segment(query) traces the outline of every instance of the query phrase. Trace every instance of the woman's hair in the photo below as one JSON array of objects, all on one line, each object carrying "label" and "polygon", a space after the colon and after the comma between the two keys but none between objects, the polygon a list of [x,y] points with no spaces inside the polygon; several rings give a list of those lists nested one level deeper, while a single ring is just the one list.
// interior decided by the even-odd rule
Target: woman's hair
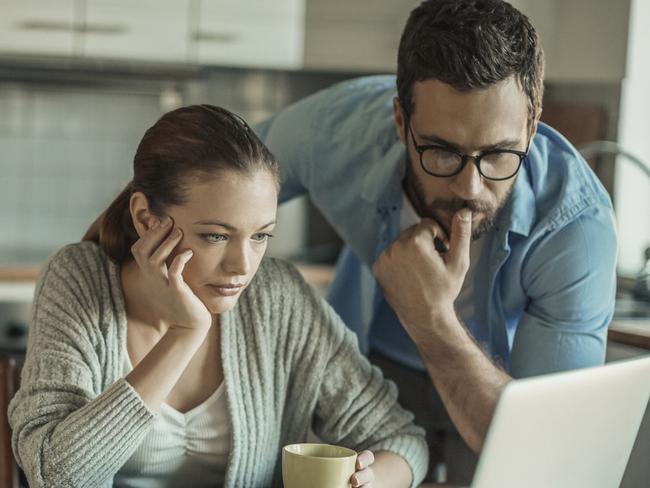
[{"label": "woman's hair", "polygon": [[112,260],[119,264],[131,260],[131,247],[139,238],[132,221],[129,207],[131,194],[141,192],[146,196],[151,213],[162,216],[167,207],[186,203],[188,185],[198,177],[214,177],[218,172],[226,170],[247,173],[263,170],[270,171],[279,187],[279,169],[277,161],[242,118],[222,108],[210,105],[195,105],[177,109],[162,116],[145,134],[138,147],[133,164],[134,178],[89,228],[82,240],[96,242]]},{"label": "woman's hair", "polygon": [[418,81],[435,79],[461,90],[484,88],[515,75],[528,100],[529,121],[541,114],[543,90],[544,55],[537,33],[528,18],[508,3],[501,0],[426,0],[412,11],[402,34],[398,51],[397,74],[397,88],[400,101],[408,114],[413,114],[413,84]]}]

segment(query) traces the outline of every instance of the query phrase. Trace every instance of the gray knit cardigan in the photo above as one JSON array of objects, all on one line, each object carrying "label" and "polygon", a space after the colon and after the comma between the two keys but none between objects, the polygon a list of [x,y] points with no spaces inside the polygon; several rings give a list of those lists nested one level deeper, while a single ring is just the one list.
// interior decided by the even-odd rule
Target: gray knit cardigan
[{"label": "gray knit cardigan", "polygon": [[[413,424],[413,416],[396,404],[397,390],[358,350],[356,339],[326,302],[316,295],[291,265],[275,259],[265,259],[247,290],[242,295],[234,309],[221,316],[223,369],[232,428],[232,440],[225,482],[225,487],[260,487],[281,486],[280,458],[282,445],[305,441],[310,427],[325,441],[356,449],[389,450],[402,456],[412,469],[414,487],[421,482],[427,469],[428,453],[423,430]],[[121,374],[126,352],[126,316],[119,269],[96,244],[86,242],[67,246],[51,258],[42,271],[36,287],[26,358],[20,388],[9,407],[14,452],[32,487],[109,487],[116,472],[128,460],[156,418]]]}]

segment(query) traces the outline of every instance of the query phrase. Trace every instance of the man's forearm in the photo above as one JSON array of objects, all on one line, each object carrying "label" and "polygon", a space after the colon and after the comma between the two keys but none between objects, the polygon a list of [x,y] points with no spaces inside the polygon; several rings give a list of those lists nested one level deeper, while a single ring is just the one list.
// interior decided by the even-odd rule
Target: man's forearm
[{"label": "man's forearm", "polygon": [[450,311],[432,317],[433,326],[428,330],[435,330],[435,334],[415,340],[428,372],[454,424],[465,441],[476,454],[480,452],[500,394],[504,387],[512,378],[489,359],[459,321],[454,313]]},{"label": "man's forearm", "polygon": [[461,290],[470,262],[470,247],[472,232],[472,213],[467,209],[461,209],[454,215],[447,253],[440,254],[433,242],[446,236],[437,222],[427,218],[403,232],[387,249],[382,252],[373,266],[373,272],[389,304],[418,348],[430,375],[457,429],[471,448],[478,453],[482,446],[499,396],[504,386],[511,378],[491,362],[457,319],[453,305]]}]

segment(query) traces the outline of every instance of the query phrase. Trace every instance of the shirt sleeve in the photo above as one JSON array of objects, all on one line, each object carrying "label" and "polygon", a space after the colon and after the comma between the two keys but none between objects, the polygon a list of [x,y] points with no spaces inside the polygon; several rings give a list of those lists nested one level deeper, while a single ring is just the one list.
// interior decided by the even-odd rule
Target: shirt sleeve
[{"label": "shirt sleeve", "polygon": [[80,273],[71,270],[83,263],[56,259],[46,267],[39,280],[36,291],[26,359],[22,372],[21,386],[9,407],[13,449],[18,462],[23,469],[31,487],[53,487],[110,486],[112,478],[135,449],[155,417],[125,379],[120,379],[101,392],[102,372],[98,355],[113,353],[103,350],[99,339],[93,335],[93,325],[100,320],[99,308],[93,301],[93,284],[84,280]]},{"label": "shirt sleeve", "polygon": [[366,449],[374,451],[386,450],[401,456],[411,468],[414,488],[421,483],[427,471],[429,456],[424,430],[414,424],[413,414],[403,409],[397,402],[398,393],[396,385],[383,377],[381,370],[371,364],[360,352],[355,334],[346,327],[331,307],[297,276],[295,280],[303,285],[301,302],[311,309],[309,339],[301,357],[318,355],[318,360],[313,363],[319,368],[319,373],[315,375],[312,369],[306,373],[311,377],[320,381],[314,412],[313,431],[325,441],[346,446],[359,451]]},{"label": "shirt sleeve", "polygon": [[312,128],[313,120],[317,117],[318,103],[317,95],[312,95],[284,109],[267,119],[253,126],[253,129],[261,140],[268,148],[279,162],[281,178],[281,189],[279,198],[280,204],[306,193],[308,185],[313,157],[314,140],[316,133]]},{"label": "shirt sleeve", "polygon": [[522,282],[530,301],[523,314],[514,337],[510,360],[510,371],[513,378],[524,377],[602,364],[605,358],[607,328],[613,314],[615,296],[617,244],[613,216],[611,209],[600,206],[591,208],[562,229],[551,233],[539,242],[523,269]]}]

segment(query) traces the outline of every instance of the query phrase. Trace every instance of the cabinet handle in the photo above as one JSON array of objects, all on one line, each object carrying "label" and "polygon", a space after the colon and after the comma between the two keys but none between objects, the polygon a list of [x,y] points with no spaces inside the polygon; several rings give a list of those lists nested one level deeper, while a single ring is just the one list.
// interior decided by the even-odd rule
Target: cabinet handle
[{"label": "cabinet handle", "polygon": [[118,24],[85,23],[77,26],[75,30],[80,33],[89,34],[115,35],[119,35],[124,34],[128,32],[127,26]]},{"label": "cabinet handle", "polygon": [[195,31],[192,35],[192,40],[199,42],[206,42],[210,43],[221,44],[232,43],[237,41],[241,38],[237,33],[229,32],[217,32]]},{"label": "cabinet handle", "polygon": [[76,30],[76,26],[72,23],[62,21],[40,20],[26,20],[18,23],[18,28],[22,30],[40,31],[61,32],[71,32]]},{"label": "cabinet handle", "polygon": [[22,30],[58,32],[72,32],[84,34],[92,34],[117,35],[126,33],[128,30],[126,26],[117,24],[104,24],[72,23],[61,21],[52,21],[26,20],[17,25]]}]

